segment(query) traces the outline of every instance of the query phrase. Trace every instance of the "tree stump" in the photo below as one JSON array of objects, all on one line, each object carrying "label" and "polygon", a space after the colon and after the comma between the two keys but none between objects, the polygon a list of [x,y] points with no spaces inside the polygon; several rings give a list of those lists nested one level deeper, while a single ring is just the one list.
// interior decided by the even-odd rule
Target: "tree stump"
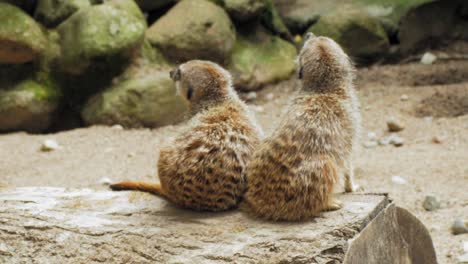
[{"label": "tree stump", "polygon": [[397,207],[383,194],[348,194],[339,196],[344,205],[342,210],[324,213],[311,221],[297,223],[283,222],[275,223],[252,218],[238,209],[223,213],[199,213],[176,208],[164,200],[146,193],[99,191],[87,189],[73,189],[33,187],[0,190],[0,263],[291,263],[422,263],[429,264],[436,263],[436,257],[430,236],[424,226],[413,216],[405,210]]}]

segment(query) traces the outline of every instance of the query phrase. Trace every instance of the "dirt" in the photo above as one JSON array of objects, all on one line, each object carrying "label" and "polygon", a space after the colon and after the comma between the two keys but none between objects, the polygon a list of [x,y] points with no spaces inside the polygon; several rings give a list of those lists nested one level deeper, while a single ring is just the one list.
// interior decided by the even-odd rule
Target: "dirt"
[{"label": "dirt", "polygon": [[[450,231],[451,224],[457,218],[468,219],[468,61],[443,61],[433,65],[409,64],[363,68],[358,71],[357,86],[362,106],[363,125],[362,142],[367,141],[367,132],[375,132],[379,138],[388,135],[385,121],[393,117],[405,124],[405,129],[397,134],[405,139],[403,147],[381,146],[373,148],[360,148],[355,158],[356,179],[366,192],[387,192],[398,205],[411,211],[426,225],[432,235],[440,263],[456,263],[458,257],[463,254],[463,241],[468,241],[468,234],[453,236]],[[103,181],[117,181],[127,179],[156,181],[156,163],[160,147],[170,141],[185,124],[151,130],[147,129],[129,130],[99,126],[72,130],[49,135],[32,135],[24,133],[0,134],[0,186],[16,187],[25,186],[56,186],[104,189]],[[257,99],[249,103],[267,134],[271,133],[278,122],[284,108],[293,95],[296,85],[296,81],[288,81],[267,87],[258,93]],[[423,210],[422,203],[426,195],[434,195],[441,199],[442,208],[431,212]],[[41,143],[48,138],[55,139],[64,148],[49,152],[40,151]],[[408,182],[404,185],[392,183],[391,176],[400,176]],[[406,95],[409,100],[401,100],[402,95]],[[436,136],[441,143],[433,143]]]}]

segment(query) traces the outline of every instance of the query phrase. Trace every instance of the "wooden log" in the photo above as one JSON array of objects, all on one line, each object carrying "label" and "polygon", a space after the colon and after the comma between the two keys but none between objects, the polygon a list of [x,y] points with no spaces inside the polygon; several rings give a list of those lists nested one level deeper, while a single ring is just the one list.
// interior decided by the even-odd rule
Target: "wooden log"
[{"label": "wooden log", "polygon": [[[239,210],[222,213],[199,213],[176,208],[162,199],[145,193],[100,191],[88,189],[73,189],[33,187],[0,190],[0,263],[344,263],[436,263],[434,250],[431,239],[423,225],[415,218],[405,211],[396,207],[385,195],[373,194],[356,194],[340,195],[345,207],[341,210],[325,213],[320,217],[302,223],[273,223],[252,218]],[[419,257],[416,262],[412,262],[416,253]],[[403,262],[388,262],[396,259]]]}]

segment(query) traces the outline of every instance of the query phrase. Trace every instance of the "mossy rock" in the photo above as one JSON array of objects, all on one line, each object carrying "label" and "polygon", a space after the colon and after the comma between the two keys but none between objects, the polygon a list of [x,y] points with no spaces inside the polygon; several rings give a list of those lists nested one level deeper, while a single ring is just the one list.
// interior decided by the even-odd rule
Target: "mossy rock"
[{"label": "mossy rock", "polygon": [[[139,48],[143,41],[146,28],[146,23],[141,12],[135,13],[138,8],[133,1],[115,1],[110,1],[105,4],[97,5],[82,9],[74,14],[60,25],[58,29],[60,37],[61,56],[58,61],[64,71],[73,74],[81,74],[92,64],[94,60],[104,61],[110,58],[116,57],[123,58],[130,58],[133,52]],[[123,4],[130,5],[129,12],[123,8]]]},{"label": "mossy rock", "polygon": [[55,81],[46,73],[42,72],[36,74],[35,78],[23,80],[8,87],[0,87],[0,132],[6,132],[24,130],[30,132],[41,132],[48,128],[52,121],[54,114],[60,103],[61,93]]},{"label": "mossy rock", "polygon": [[287,40],[291,42],[294,41],[290,31],[284,22],[278,10],[274,1],[272,0],[264,0],[266,7],[265,11],[262,13],[261,20],[263,25],[268,29],[274,33]]},{"label": "mossy rock", "polygon": [[27,14],[17,7],[6,3],[0,3],[0,63],[13,64],[19,64],[32,61],[39,57],[47,45],[47,39],[41,27]]},{"label": "mossy rock", "polygon": [[297,54],[296,49],[292,44],[276,36],[272,36],[260,26],[258,24],[245,32],[238,33],[237,40],[228,69],[233,73],[235,87],[240,90],[249,91],[258,89],[264,85],[288,79],[295,70],[295,65],[294,61]]},{"label": "mossy rock", "polygon": [[330,37],[339,43],[344,48],[347,53],[359,62],[366,62],[375,60],[387,53],[390,46],[389,40],[383,27],[378,19],[370,15],[364,10],[351,7],[347,7],[327,14],[321,17],[319,21],[306,31],[311,32],[317,35]]},{"label": "mossy rock", "polygon": [[240,22],[244,22],[253,19],[257,17],[263,12],[266,7],[264,0],[224,0],[223,3],[225,9],[234,20]]},{"label": "mossy rock", "polygon": [[147,65],[139,69],[131,70],[129,74],[125,74],[119,81],[104,91],[90,98],[84,107],[82,113],[83,120],[89,125],[100,124],[110,125],[118,124],[128,127],[158,127],[175,123],[181,120],[187,114],[188,106],[185,100],[176,94],[176,88],[169,76],[169,69],[158,66],[151,67]]},{"label": "mossy rock", "polygon": [[38,4],[34,15],[35,19],[43,24],[48,27],[55,27],[66,19],[74,13],[78,11],[79,9],[91,6],[90,0],[38,0]]},{"label": "mossy rock", "polygon": [[167,56],[172,60],[178,62],[194,59],[201,59],[212,60],[218,62],[223,62],[228,58],[235,43],[235,30],[233,25],[226,12],[220,7],[206,0],[183,0],[173,7],[162,17],[153,24],[147,31],[147,37],[152,45],[156,46]]}]

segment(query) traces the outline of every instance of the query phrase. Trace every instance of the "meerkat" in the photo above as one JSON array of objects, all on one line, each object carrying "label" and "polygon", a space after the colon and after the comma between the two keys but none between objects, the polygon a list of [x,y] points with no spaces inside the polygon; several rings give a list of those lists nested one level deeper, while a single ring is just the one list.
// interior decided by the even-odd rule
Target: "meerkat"
[{"label": "meerkat", "polygon": [[360,123],[359,107],[353,84],[354,74],[354,66],[348,57],[338,44],[328,37],[317,37],[310,33],[297,58],[301,88],[298,95],[294,98],[278,128],[260,144],[247,168],[247,188],[245,200],[252,213],[261,218],[280,221],[295,221],[304,220],[318,215],[321,211],[336,210],[342,207],[341,202],[333,198],[333,190],[339,178],[338,174],[344,173],[345,181],[345,189],[348,193],[358,188],[353,182],[352,176],[351,155],[356,142]]},{"label": "meerkat", "polygon": [[152,193],[165,198],[181,207],[199,211],[222,211],[236,207],[242,198],[246,188],[245,170],[253,152],[263,134],[244,102],[240,100],[232,86],[231,74],[218,65],[209,61],[193,60],[181,65],[169,74],[175,83],[178,91],[189,103],[193,117],[187,130],[181,133],[168,147],[161,150],[157,166],[160,183],[130,182],[122,182],[109,186],[114,190],[138,190]]}]

